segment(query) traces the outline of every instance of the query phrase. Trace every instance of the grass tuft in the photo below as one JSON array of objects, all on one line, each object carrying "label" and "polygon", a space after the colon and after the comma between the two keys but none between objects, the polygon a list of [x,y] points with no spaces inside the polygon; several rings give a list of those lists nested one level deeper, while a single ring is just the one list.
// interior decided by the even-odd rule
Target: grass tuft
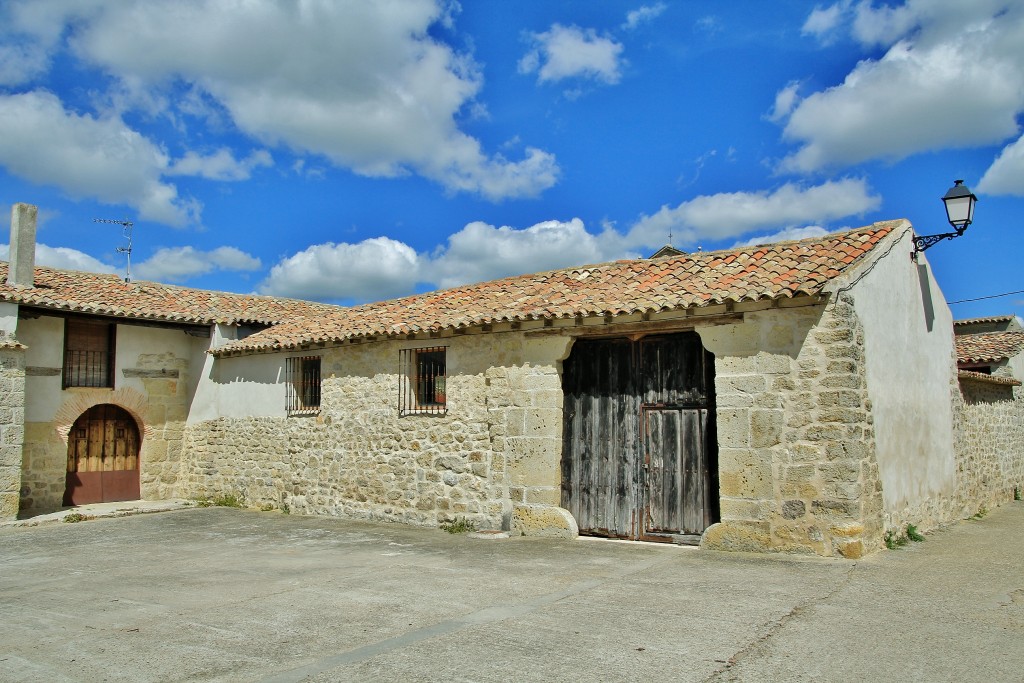
[{"label": "grass tuft", "polygon": [[439,525],[442,530],[452,534],[458,534],[476,531],[476,523],[470,520],[463,518],[459,518],[453,521],[444,522]]}]

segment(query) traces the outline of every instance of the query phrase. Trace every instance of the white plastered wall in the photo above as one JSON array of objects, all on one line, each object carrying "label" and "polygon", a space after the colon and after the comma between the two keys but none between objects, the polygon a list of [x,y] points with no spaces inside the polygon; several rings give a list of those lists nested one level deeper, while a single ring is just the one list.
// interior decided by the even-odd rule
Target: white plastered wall
[{"label": "white plastered wall", "polygon": [[883,488],[883,503],[888,525],[930,523],[926,518],[939,502],[954,497],[956,481],[951,386],[955,370],[951,313],[923,254],[916,263],[911,259],[912,235],[908,224],[903,233],[894,237],[893,247],[865,271],[859,270],[847,285],[864,332],[866,376],[874,423],[877,461]]},{"label": "white plastered wall", "polygon": [[[226,417],[282,417],[286,415],[285,354],[258,354],[246,356],[215,358],[207,353],[196,365],[201,368],[199,382],[188,414],[188,423],[194,423]],[[224,325],[217,325],[214,330],[211,348],[216,348],[236,337],[236,328]],[[288,355],[313,355],[308,353]]]}]

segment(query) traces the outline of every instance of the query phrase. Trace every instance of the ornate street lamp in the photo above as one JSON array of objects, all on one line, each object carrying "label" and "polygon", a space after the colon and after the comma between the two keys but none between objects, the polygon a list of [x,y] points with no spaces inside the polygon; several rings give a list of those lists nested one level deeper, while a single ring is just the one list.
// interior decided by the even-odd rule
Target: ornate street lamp
[{"label": "ornate street lamp", "polygon": [[955,180],[954,186],[950,188],[942,198],[945,205],[948,221],[955,231],[941,234],[913,237],[914,249],[912,253],[913,260],[917,261],[917,254],[924,251],[940,241],[961,236],[973,220],[974,210],[977,198],[968,187],[963,185],[963,180]]}]

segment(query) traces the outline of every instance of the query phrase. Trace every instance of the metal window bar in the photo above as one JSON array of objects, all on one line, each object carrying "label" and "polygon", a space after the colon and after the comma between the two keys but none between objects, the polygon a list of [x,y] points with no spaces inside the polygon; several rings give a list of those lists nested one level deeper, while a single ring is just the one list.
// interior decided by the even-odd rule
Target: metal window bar
[{"label": "metal window bar", "polygon": [[399,405],[400,415],[423,414],[447,414],[446,361],[446,346],[415,349],[404,349],[400,351],[400,386]]},{"label": "metal window bar", "polygon": [[63,380],[64,387],[110,387],[110,353],[105,351],[66,350],[65,354]]},{"label": "metal window bar", "polygon": [[316,356],[286,358],[286,410],[288,414],[315,413],[320,410],[321,390],[321,358]]}]

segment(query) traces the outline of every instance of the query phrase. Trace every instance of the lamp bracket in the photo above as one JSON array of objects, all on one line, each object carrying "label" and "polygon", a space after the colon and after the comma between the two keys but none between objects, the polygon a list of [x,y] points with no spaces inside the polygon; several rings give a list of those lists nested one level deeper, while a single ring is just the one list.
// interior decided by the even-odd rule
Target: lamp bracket
[{"label": "lamp bracket", "polygon": [[966,225],[953,232],[932,235],[918,236],[913,236],[914,250],[911,255],[913,260],[917,261],[917,254],[944,240],[951,239],[962,236],[967,226]]}]

